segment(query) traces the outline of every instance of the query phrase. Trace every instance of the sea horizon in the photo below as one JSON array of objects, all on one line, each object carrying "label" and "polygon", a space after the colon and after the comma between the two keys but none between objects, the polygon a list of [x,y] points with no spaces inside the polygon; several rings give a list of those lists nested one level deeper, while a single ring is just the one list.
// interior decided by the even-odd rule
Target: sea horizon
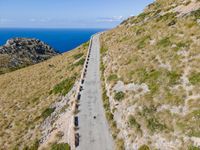
[{"label": "sea horizon", "polygon": [[93,34],[103,31],[108,30],[109,29],[99,28],[12,28],[8,27],[8,28],[1,27],[0,30],[0,46],[3,46],[6,42],[8,40],[12,38],[33,38],[38,39],[44,42],[52,47],[58,52],[63,53],[72,50],[82,44],[88,41]]}]

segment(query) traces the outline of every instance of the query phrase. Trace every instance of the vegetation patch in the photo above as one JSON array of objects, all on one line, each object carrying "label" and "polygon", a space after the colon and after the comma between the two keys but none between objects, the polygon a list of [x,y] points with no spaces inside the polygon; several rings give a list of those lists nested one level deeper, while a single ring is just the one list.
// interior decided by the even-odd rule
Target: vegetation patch
[{"label": "vegetation patch", "polygon": [[76,59],[76,60],[80,58],[85,54],[83,53],[80,53],[73,55],[74,59]]},{"label": "vegetation patch", "polygon": [[143,145],[137,150],[150,150],[150,149],[147,145]]},{"label": "vegetation patch", "polygon": [[154,117],[151,118],[147,120],[148,124],[147,126],[150,130],[150,131],[154,132],[157,131],[161,131],[165,129],[166,127],[166,126],[162,124]]},{"label": "vegetation patch", "polygon": [[196,20],[199,19],[200,19],[200,9],[197,10],[192,12],[191,15],[194,16]]},{"label": "vegetation patch", "polygon": [[48,108],[44,110],[42,114],[42,117],[45,119],[51,115],[55,110],[55,108]]},{"label": "vegetation patch", "polygon": [[[101,66],[100,64],[102,82],[102,94],[103,104],[105,112],[105,114],[111,129],[113,139],[114,139],[117,146],[117,150],[122,150],[126,149],[124,147],[124,143],[123,139],[118,139],[117,137],[120,131],[117,127],[116,121],[114,120],[114,116],[110,108],[109,96],[108,98],[107,93],[105,86],[105,79],[104,75],[105,67],[102,61],[102,58],[101,60]],[[101,51],[101,53],[103,53],[106,51]]]},{"label": "vegetation patch", "polygon": [[118,76],[116,74],[112,74],[108,77],[108,81],[117,81],[118,80]]},{"label": "vegetation patch", "polygon": [[117,139],[116,144],[116,150],[125,150],[124,143],[123,139]]},{"label": "vegetation patch", "polygon": [[123,92],[117,92],[116,94],[115,92],[114,98],[115,100],[120,101],[124,99],[125,95],[125,93]]},{"label": "vegetation patch", "polygon": [[85,48],[89,47],[89,41],[83,44],[83,48]]},{"label": "vegetation patch", "polygon": [[68,78],[64,80],[55,86],[51,92],[50,91],[50,95],[51,93],[55,94],[59,94],[63,96],[65,96],[72,88],[75,83],[76,79],[75,75],[74,77]]},{"label": "vegetation patch", "polygon": [[133,115],[130,115],[128,118],[128,122],[131,127],[133,128],[134,127],[138,130],[139,130],[141,126],[140,125],[136,120]]},{"label": "vegetation patch", "polygon": [[151,38],[148,34],[147,36],[145,36],[141,38],[138,40],[138,44],[137,48],[141,49],[145,47],[147,43]]},{"label": "vegetation patch", "polygon": [[108,50],[108,48],[103,45],[102,44],[100,51],[102,55],[106,55],[105,54]]},{"label": "vegetation patch", "polygon": [[189,146],[188,149],[189,150],[200,150],[200,147],[193,146]]},{"label": "vegetation patch", "polygon": [[189,78],[190,83],[194,85],[199,84],[200,82],[200,73],[193,73]]},{"label": "vegetation patch", "polygon": [[157,45],[160,47],[164,47],[164,48],[171,45],[172,44],[169,37],[166,37],[164,38],[159,41],[158,41]]},{"label": "vegetation patch", "polygon": [[70,150],[71,149],[69,144],[65,143],[62,143],[58,144],[54,144],[51,146],[51,150]]},{"label": "vegetation patch", "polygon": [[80,59],[78,62],[77,62],[73,65],[76,66],[84,65],[85,61],[85,58]]},{"label": "vegetation patch", "polygon": [[168,72],[168,76],[170,80],[169,82],[171,86],[172,85],[177,84],[181,76],[181,74],[180,74],[175,71],[171,71],[173,72]]},{"label": "vegetation patch", "polygon": [[[38,150],[39,146],[39,140],[35,140],[35,142],[30,146],[26,146],[22,149],[25,150]],[[14,150],[19,150],[19,148],[17,147],[15,147]]]},{"label": "vegetation patch", "polygon": [[160,20],[165,21],[170,20],[174,20],[177,14],[172,12],[168,13],[166,13],[166,14],[161,16],[156,20],[158,21],[162,21]]}]

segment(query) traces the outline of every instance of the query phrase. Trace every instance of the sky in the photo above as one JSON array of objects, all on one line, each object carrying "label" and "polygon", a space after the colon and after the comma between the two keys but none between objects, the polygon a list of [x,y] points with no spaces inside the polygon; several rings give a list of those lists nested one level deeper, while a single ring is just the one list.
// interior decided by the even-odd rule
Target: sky
[{"label": "sky", "polygon": [[135,16],[142,12],[145,7],[149,4],[153,2],[153,0],[0,0],[0,27],[13,28],[112,28],[116,26],[125,19],[131,16]]}]

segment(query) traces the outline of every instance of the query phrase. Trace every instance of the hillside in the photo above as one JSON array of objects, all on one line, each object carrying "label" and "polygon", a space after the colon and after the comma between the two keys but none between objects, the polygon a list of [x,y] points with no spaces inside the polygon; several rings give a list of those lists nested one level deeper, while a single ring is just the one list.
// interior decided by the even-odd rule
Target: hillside
[{"label": "hillside", "polygon": [[200,61],[200,0],[157,0],[148,6],[140,15],[129,18],[116,28],[102,34],[101,39],[102,67],[103,91],[104,103],[106,114],[111,126],[113,137],[115,138],[118,149],[136,150],[151,149],[174,150],[199,149],[200,143],[200,73],[199,65]]},{"label": "hillside", "polygon": [[14,38],[8,40],[5,45],[1,46],[0,47],[0,74],[6,73],[21,68],[38,63],[48,59],[58,54],[53,48],[41,41],[36,39],[24,38]]},{"label": "hillside", "polygon": [[58,141],[71,144],[69,134],[70,129],[69,125],[72,119],[73,110],[72,106],[74,101],[74,97],[76,92],[76,84],[79,79],[88,47],[88,43],[86,43],[74,50],[54,57],[41,63],[34,65],[12,72],[0,75],[0,125],[0,149],[4,150],[17,149],[29,149],[33,150],[38,149],[38,145],[42,148],[48,149],[53,143],[55,145]]}]

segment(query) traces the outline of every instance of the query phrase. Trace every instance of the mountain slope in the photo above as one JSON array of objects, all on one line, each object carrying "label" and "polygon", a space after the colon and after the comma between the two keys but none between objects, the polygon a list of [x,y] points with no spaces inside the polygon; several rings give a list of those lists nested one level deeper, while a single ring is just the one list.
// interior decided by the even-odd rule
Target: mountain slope
[{"label": "mountain slope", "polygon": [[102,49],[103,75],[105,79],[105,87],[110,104],[110,110],[116,123],[118,129],[114,136],[120,140],[125,149],[151,148],[152,149],[189,149],[200,146],[200,120],[199,116],[200,112],[200,72],[199,68],[200,58],[200,4],[199,0],[167,0],[157,0],[146,8],[143,13],[124,21],[121,25],[114,29],[104,33],[101,37]]},{"label": "mountain slope", "polygon": [[5,45],[0,47],[0,74],[4,73],[21,68],[27,66],[35,64],[41,62],[50,58],[58,54],[55,50],[48,45],[41,41],[36,39],[24,38],[16,38],[12,39],[9,39],[6,43]]},{"label": "mountain slope", "polygon": [[[86,54],[88,46],[88,42],[74,50],[54,57],[44,62],[8,73],[0,75],[0,124],[1,127],[0,132],[0,149],[37,149],[40,144],[44,148],[49,149],[48,146],[60,140],[66,141],[67,132],[63,133],[63,130],[56,130],[57,125],[59,118],[63,119],[63,113],[65,118],[63,122],[67,126],[66,122],[71,120],[71,118],[73,99],[76,89],[76,82],[79,79]],[[49,143],[49,138],[51,138]]]}]

